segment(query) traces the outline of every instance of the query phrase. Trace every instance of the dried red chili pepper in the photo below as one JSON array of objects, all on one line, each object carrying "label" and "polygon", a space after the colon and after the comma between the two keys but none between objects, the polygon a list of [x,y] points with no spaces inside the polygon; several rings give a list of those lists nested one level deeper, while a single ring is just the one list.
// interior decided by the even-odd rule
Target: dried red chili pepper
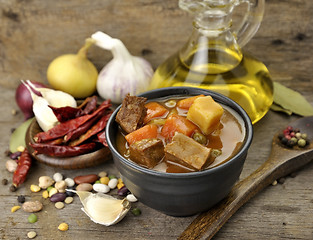
[{"label": "dried red chili pepper", "polygon": [[30,154],[26,148],[25,149],[22,153],[19,159],[17,168],[14,173],[13,175],[13,179],[12,181],[14,186],[16,187],[23,183],[25,180],[31,166],[32,160],[31,154]]},{"label": "dried red chili pepper", "polygon": [[107,122],[110,117],[112,113],[112,112],[109,113],[101,117],[101,119],[94,125],[84,134],[82,135],[77,139],[69,143],[70,146],[76,146],[80,144],[101,131],[106,127]]},{"label": "dried red chili pepper", "polygon": [[102,103],[98,108],[98,109],[91,114],[86,115],[73,119],[67,121],[59,124],[54,127],[48,131],[44,132],[40,132],[36,134],[34,138],[37,143],[43,142],[55,139],[61,137],[62,137],[68,133],[79,127],[86,122],[94,117],[98,114],[103,114],[111,105],[110,100],[107,100]]},{"label": "dried red chili pepper", "polygon": [[95,96],[91,97],[86,98],[84,102],[79,106],[75,108],[70,106],[62,107],[57,108],[52,106],[49,106],[60,123],[65,122],[71,119],[72,119],[85,115],[89,114],[95,110],[96,110],[97,106],[97,97]]},{"label": "dried red chili pepper", "polygon": [[106,142],[105,130],[102,131],[97,134],[98,141],[101,143],[106,147],[108,147],[107,140]]},{"label": "dried red chili pepper", "polygon": [[64,136],[64,143],[66,143],[77,138],[88,131],[101,117],[101,115],[100,115],[93,118],[86,122],[76,129],[75,129]]},{"label": "dried red chili pepper", "polygon": [[42,143],[30,143],[30,145],[36,152],[36,154],[43,154],[55,157],[70,157],[77,156],[83,154],[85,154],[91,152],[96,149],[96,143],[92,142],[88,143],[77,146],[55,145],[53,145]]}]

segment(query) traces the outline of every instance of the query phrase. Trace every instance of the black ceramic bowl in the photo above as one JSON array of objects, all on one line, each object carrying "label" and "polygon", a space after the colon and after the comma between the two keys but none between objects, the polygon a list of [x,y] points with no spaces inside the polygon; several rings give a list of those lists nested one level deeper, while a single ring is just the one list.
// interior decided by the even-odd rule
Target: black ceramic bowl
[{"label": "black ceramic bowl", "polygon": [[114,162],[121,174],[123,181],[128,189],[145,205],[169,215],[176,216],[186,216],[195,214],[208,209],[227,196],[233,186],[240,176],[247,153],[252,140],[253,130],[250,119],[244,110],[236,103],[230,99],[220,94],[210,91],[196,88],[180,87],[169,87],[150,91],[139,95],[149,99],[153,99],[170,96],[187,96],[203,94],[212,96],[215,101],[228,106],[235,110],[242,118],[244,122],[246,130],[246,134],[244,142],[240,150],[233,158],[226,162],[213,168],[197,172],[185,173],[169,173],[159,172],[142,167],[131,161],[124,158],[116,149],[116,138],[118,125],[115,121],[116,115],[120,108],[120,105],[114,112],[107,123],[106,132],[107,142],[113,156]]}]

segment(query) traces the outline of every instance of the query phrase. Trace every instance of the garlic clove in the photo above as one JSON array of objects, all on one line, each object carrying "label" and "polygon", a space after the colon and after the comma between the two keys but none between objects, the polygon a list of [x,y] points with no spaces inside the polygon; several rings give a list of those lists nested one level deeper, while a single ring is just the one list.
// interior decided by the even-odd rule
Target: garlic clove
[{"label": "garlic clove", "polygon": [[122,220],[130,209],[130,204],[126,198],[122,200],[117,199],[109,195],[101,193],[96,193],[96,194],[89,192],[85,191],[81,191],[67,190],[68,191],[75,192],[79,197],[83,205],[82,211],[94,222],[102,225],[109,226],[117,223]]},{"label": "garlic clove", "polygon": [[48,88],[39,88],[34,85],[30,80],[25,81],[35,90],[41,93],[42,96],[48,101],[49,105],[53,106],[54,107],[64,107],[66,106],[77,107],[77,103],[74,97],[69,94],[62,91],[50,89]]}]

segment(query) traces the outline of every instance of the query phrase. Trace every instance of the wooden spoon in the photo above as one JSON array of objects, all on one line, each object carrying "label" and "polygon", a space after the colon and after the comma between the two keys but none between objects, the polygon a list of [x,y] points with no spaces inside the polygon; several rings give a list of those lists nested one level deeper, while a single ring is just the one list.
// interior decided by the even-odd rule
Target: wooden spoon
[{"label": "wooden spoon", "polygon": [[178,239],[211,239],[234,213],[251,198],[274,181],[291,173],[299,169],[313,160],[313,143],[312,139],[313,135],[313,116],[301,118],[290,124],[294,128],[300,129],[301,133],[306,133],[310,139],[310,144],[303,148],[296,147],[292,148],[287,148],[280,143],[278,136],[282,131],[282,130],[276,133],[273,138],[271,152],[269,158],[255,171],[251,175],[240,181],[235,185],[229,195],[223,200],[215,206],[207,211],[200,214],[185,230]]}]

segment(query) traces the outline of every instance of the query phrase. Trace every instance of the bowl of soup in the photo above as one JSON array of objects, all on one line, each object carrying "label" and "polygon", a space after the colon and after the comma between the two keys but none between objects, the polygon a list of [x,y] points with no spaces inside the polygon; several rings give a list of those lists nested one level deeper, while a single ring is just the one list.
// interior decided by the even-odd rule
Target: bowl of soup
[{"label": "bowl of soup", "polygon": [[189,216],[207,210],[226,197],[240,176],[253,136],[253,129],[250,119],[245,111],[234,101],[218,93],[203,89],[184,87],[171,87],[149,91],[137,96],[126,96],[123,102],[114,112],[107,123],[106,132],[106,138],[108,146],[112,153],[114,163],[119,171],[126,186],[142,203],[152,208],[172,216]]}]

